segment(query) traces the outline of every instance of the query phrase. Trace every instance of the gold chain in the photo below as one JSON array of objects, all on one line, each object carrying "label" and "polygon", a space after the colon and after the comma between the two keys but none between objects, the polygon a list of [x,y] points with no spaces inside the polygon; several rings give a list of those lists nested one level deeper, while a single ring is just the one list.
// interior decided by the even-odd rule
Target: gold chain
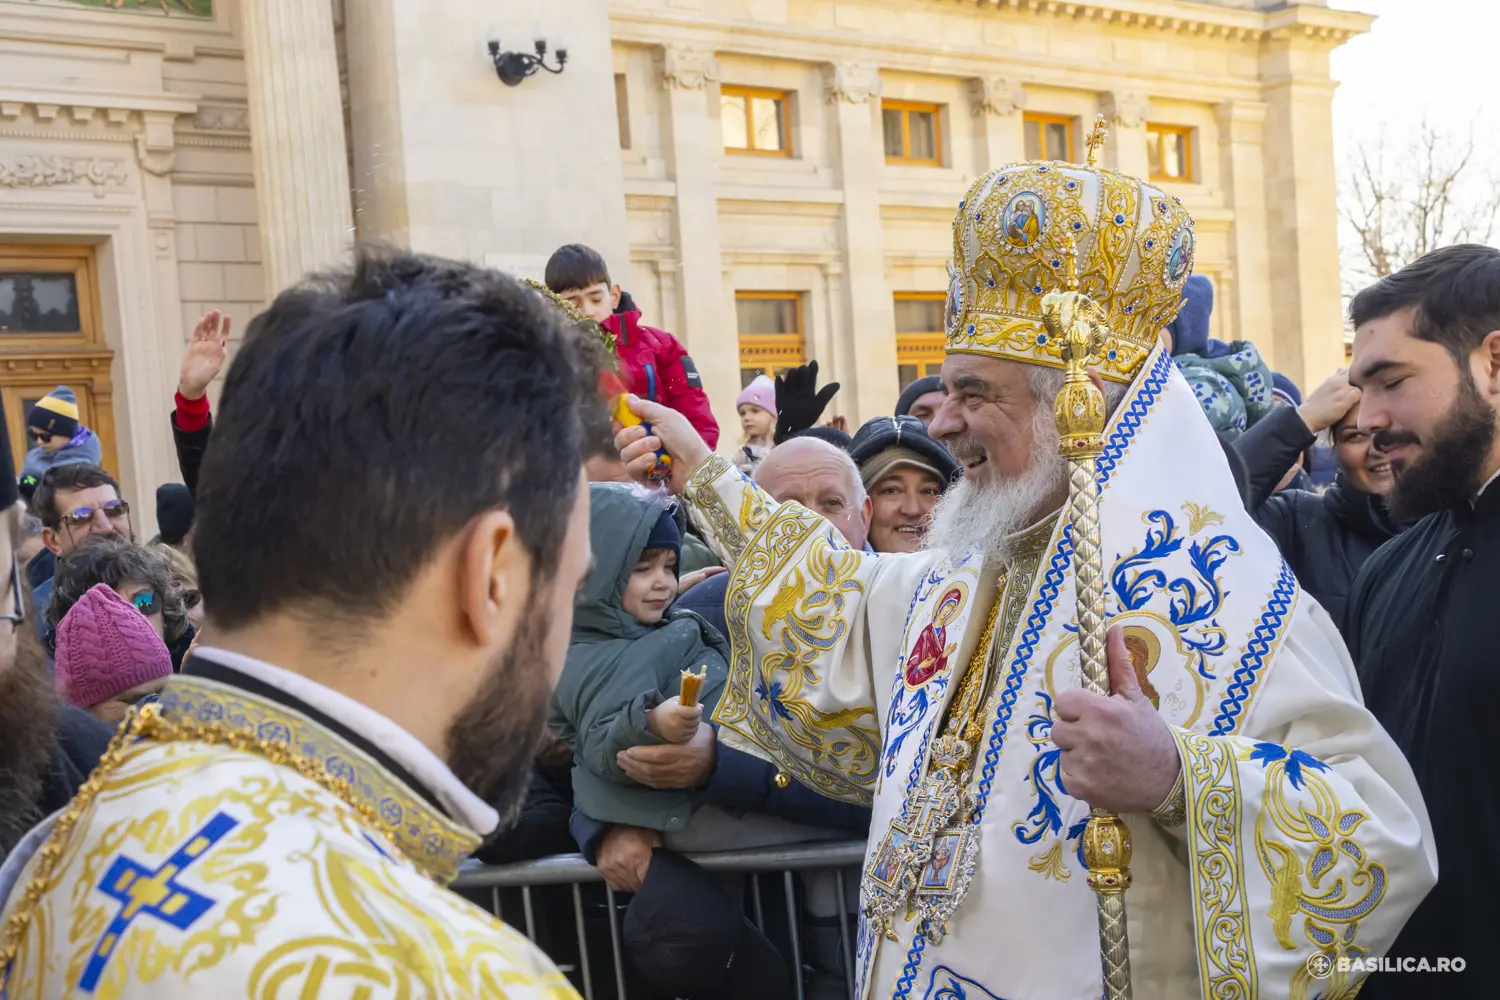
[{"label": "gold chain", "polygon": [[964,676],[946,714],[942,734],[942,739],[963,741],[970,750],[953,766],[960,769],[971,759],[973,750],[983,733],[982,709],[987,700],[991,645],[994,639],[1004,595],[1006,578],[1002,575],[996,586],[994,600],[984,628]]},{"label": "gold chain", "polygon": [[309,780],[316,782],[357,812],[369,827],[380,830],[399,852],[400,847],[378,819],[372,806],[353,798],[348,780],[330,774],[322,761],[295,753],[283,742],[260,739],[250,728],[232,728],[219,721],[200,723],[190,720],[170,721],[160,716],[158,706],[153,704],[131,712],[122,723],[88,779],[58,818],[38,854],[38,866],[15,910],[0,929],[0,984],[6,983],[23,935],[55,870],[71,831],[99,794],[109,776],[123,763],[126,747],[140,737],[161,742],[196,742],[225,745],[240,751],[258,754],[273,764],[292,767]]}]

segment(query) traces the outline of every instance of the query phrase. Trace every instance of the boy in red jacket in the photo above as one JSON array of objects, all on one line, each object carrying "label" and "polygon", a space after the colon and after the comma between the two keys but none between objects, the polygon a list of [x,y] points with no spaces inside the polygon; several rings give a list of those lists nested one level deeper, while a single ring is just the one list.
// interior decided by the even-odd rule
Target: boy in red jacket
[{"label": "boy in red jacket", "polygon": [[615,335],[620,372],[633,394],[659,402],[685,415],[711,449],[717,446],[719,431],[694,362],[673,334],[640,324],[640,313],[626,297],[622,311],[622,293],[618,284],[613,284],[602,256],[589,247],[571,243],[556,250],[546,266],[545,283],[554,292]]}]

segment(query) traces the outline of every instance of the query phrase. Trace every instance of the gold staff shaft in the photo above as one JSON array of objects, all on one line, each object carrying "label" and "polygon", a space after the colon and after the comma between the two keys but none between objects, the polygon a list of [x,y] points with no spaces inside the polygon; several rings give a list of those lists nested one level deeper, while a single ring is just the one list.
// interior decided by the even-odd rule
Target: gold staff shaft
[{"label": "gold staff shaft", "polygon": [[[1109,694],[1109,678],[1105,652],[1105,598],[1100,533],[1097,461],[1103,450],[1104,398],[1089,376],[1088,367],[1099,360],[1105,337],[1104,316],[1098,306],[1079,292],[1070,259],[1068,292],[1048,294],[1043,303],[1043,320],[1050,334],[1062,344],[1062,354],[1067,366],[1065,382],[1054,403],[1062,451],[1069,467],[1069,516],[1074,557],[1081,666],[1085,689],[1100,694]],[[1131,847],[1128,828],[1116,814],[1093,808],[1083,836],[1083,857],[1088,869],[1088,886],[1097,893],[1099,931],[1105,1000],[1129,1000],[1132,996],[1129,950],[1124,894],[1131,881],[1129,866]]]}]

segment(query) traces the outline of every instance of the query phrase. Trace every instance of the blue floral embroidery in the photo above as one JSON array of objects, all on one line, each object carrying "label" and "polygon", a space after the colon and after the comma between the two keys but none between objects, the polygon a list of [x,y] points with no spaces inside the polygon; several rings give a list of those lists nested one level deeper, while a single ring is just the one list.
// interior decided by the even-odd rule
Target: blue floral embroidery
[{"label": "blue floral embroidery", "polygon": [[[1060,768],[1061,750],[1051,743],[1050,734],[1053,722],[1053,699],[1043,690],[1037,690],[1037,710],[1028,717],[1026,726],[1028,740],[1037,750],[1027,780],[1035,792],[1036,803],[1024,822],[1014,824],[1013,831],[1019,842],[1028,845],[1039,844],[1045,837],[1063,834],[1064,800],[1071,801],[1066,790]],[[1079,864],[1083,866],[1081,835],[1088,822],[1086,816],[1069,826],[1064,840],[1076,841],[1075,854]]]},{"label": "blue floral embroidery", "polygon": [[794,721],[794,717],[782,699],[783,687],[780,681],[774,681],[767,685],[764,675],[762,673],[760,682],[755,686],[755,692],[762,702],[768,703],[773,713],[788,721]]},{"label": "blue floral embroidery", "polygon": [[1027,738],[1037,749],[1037,755],[1032,763],[1027,781],[1031,784],[1037,797],[1037,802],[1028,815],[1026,823],[1016,823],[1013,830],[1020,843],[1034,844],[1047,834],[1061,832],[1062,818],[1056,795],[1067,795],[1060,769],[1060,751],[1051,741],[1053,699],[1043,690],[1037,690],[1038,708],[1026,721]]},{"label": "blue floral embroidery", "polygon": [[933,967],[924,1000],[1002,1000],[1002,998],[971,978],[959,975],[944,964]]},{"label": "blue floral embroidery", "polygon": [[1215,535],[1204,542],[1193,540],[1188,548],[1188,560],[1194,576],[1169,577],[1157,564],[1180,551],[1185,539],[1177,536],[1177,526],[1172,516],[1164,510],[1154,510],[1146,517],[1157,528],[1148,528],[1142,547],[1116,561],[1110,580],[1121,612],[1141,610],[1160,593],[1172,594],[1168,606],[1169,617],[1185,645],[1195,652],[1198,674],[1209,681],[1217,678],[1210,668],[1210,658],[1223,653],[1226,647],[1226,637],[1216,618],[1226,594],[1218,578],[1218,571],[1230,555],[1240,550],[1239,542],[1229,535]]},{"label": "blue floral embroidery", "polygon": [[1262,762],[1263,768],[1267,768],[1273,762],[1284,761],[1284,770],[1287,778],[1293,788],[1300,791],[1302,787],[1302,772],[1304,768],[1320,771],[1327,771],[1330,766],[1305,752],[1297,749],[1289,750],[1277,744],[1266,742],[1261,742],[1254,745],[1249,759]]}]

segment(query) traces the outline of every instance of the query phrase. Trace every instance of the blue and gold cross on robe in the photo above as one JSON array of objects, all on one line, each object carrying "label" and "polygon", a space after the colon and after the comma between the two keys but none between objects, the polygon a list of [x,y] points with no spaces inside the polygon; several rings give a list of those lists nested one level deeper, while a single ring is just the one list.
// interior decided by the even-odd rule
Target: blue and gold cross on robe
[{"label": "blue and gold cross on robe", "polygon": [[237,825],[239,821],[223,812],[217,812],[158,868],[153,870],[123,855],[117,858],[105,874],[98,888],[123,905],[103,933],[79,981],[79,989],[89,994],[93,992],[116,946],[135,918],[143,913],[179,930],[186,930],[214,906],[215,901],[178,883],[175,876],[202,856]]}]

